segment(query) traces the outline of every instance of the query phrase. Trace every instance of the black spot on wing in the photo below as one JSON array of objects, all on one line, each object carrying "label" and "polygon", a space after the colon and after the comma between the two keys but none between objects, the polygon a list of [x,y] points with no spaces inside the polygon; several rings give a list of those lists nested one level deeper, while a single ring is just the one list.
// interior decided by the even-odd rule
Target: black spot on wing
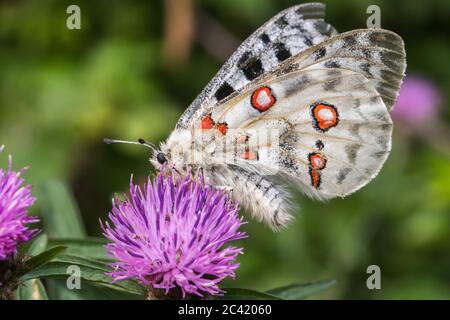
[{"label": "black spot on wing", "polygon": [[266,33],[262,33],[260,36],[260,38],[263,42],[263,43],[267,44],[271,42],[271,41],[269,37]]},{"label": "black spot on wing", "polygon": [[232,86],[226,82],[224,82],[219,88],[216,92],[215,95],[216,99],[219,101],[223,100],[225,98],[235,91],[234,90]]},{"label": "black spot on wing", "polygon": [[244,73],[246,77],[248,80],[252,80],[256,78],[262,74],[264,70],[263,71],[262,63],[259,59],[255,59],[253,60],[243,68],[241,69]]},{"label": "black spot on wing", "polygon": [[237,64],[239,68],[240,68],[246,64],[249,59],[250,61],[251,56],[251,52],[249,51],[247,51],[242,54],[242,55],[239,59]]},{"label": "black spot on wing", "polygon": [[275,23],[279,28],[283,28],[287,26],[288,25],[288,21],[286,20],[285,16],[283,16],[281,17],[275,21]]},{"label": "black spot on wing", "polygon": [[319,150],[323,150],[324,146],[324,142],[323,144],[322,140],[317,140],[315,144],[316,148]]},{"label": "black spot on wing", "polygon": [[251,56],[251,53],[247,51],[243,55],[239,60],[238,63],[238,68],[241,69],[248,81],[249,80],[250,81],[256,78],[261,75],[264,71],[261,60],[255,57]]},{"label": "black spot on wing", "polygon": [[291,57],[291,53],[290,52],[286,47],[284,43],[280,42],[275,44],[275,54],[279,62],[281,62]]}]

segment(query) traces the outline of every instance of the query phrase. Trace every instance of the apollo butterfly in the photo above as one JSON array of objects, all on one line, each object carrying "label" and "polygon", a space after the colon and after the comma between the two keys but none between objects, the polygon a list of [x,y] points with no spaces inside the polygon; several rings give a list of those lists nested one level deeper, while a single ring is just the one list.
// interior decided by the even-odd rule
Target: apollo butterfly
[{"label": "apollo butterfly", "polygon": [[179,119],[175,129],[159,148],[149,145],[154,151],[150,161],[157,168],[183,176],[201,171],[206,183],[231,189],[232,197],[243,205],[252,215],[275,229],[286,226],[291,218],[291,207],[286,186],[296,187],[309,196],[321,200],[348,195],[364,186],[377,175],[391,150],[392,123],[390,113],[398,94],[406,66],[404,43],[397,34],[383,29],[360,29],[338,34],[334,28],[324,20],[326,6],[317,2],[290,7],[276,15],[246,39]]}]

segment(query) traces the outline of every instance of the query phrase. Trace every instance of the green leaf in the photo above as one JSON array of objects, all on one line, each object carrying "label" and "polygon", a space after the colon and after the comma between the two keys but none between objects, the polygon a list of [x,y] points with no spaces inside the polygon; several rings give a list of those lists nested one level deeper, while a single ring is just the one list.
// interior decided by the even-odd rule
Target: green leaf
[{"label": "green leaf", "polygon": [[34,256],[25,262],[25,267],[17,271],[16,275],[17,277],[21,277],[34,270],[41,267],[66,250],[66,247],[62,246],[56,246],[35,256]]},{"label": "green leaf", "polygon": [[39,279],[34,279],[26,281],[19,286],[16,292],[17,298],[19,300],[48,300],[48,297],[45,288],[42,283]]},{"label": "green leaf", "polygon": [[40,254],[45,251],[45,250],[47,246],[48,238],[46,234],[41,234],[35,238],[26,245],[23,250],[24,254],[24,255],[31,256],[35,256]]},{"label": "green leaf", "polygon": [[110,261],[113,260],[107,254],[104,246],[108,243],[107,239],[102,238],[90,237],[85,238],[76,238],[50,239],[47,247],[50,247],[62,245],[67,246],[66,254],[71,255],[80,256],[94,259]]},{"label": "green leaf", "polygon": [[72,195],[66,186],[61,181],[50,181],[37,187],[38,197],[40,200],[42,210],[42,220],[46,234],[51,238],[58,238],[62,237],[67,238],[81,238],[87,235],[79,212]]},{"label": "green leaf", "polygon": [[[42,217],[44,229],[50,238],[84,238],[86,233],[77,205],[69,189],[61,181],[49,181],[37,187],[38,197],[41,204]],[[51,299],[63,299],[69,290],[61,287],[50,280],[46,282]],[[55,245],[50,243],[49,247]]]},{"label": "green leaf", "polygon": [[336,284],[336,280],[323,280],[319,281],[316,281],[303,284],[294,284],[282,287],[269,290],[267,293],[278,297],[282,299],[291,300],[297,300],[304,299],[310,296],[323,291]]},{"label": "green leaf", "polygon": [[80,276],[82,280],[88,281],[100,286],[106,287],[115,290],[142,296],[145,294],[145,289],[134,280],[125,280],[112,283],[112,278],[105,273],[112,271],[104,262],[71,255],[60,255],[55,259],[39,268],[27,273],[22,279],[26,280],[43,277],[48,278],[66,278],[72,274],[67,272],[68,267],[76,265],[80,268]]},{"label": "green leaf", "polygon": [[223,295],[225,296],[218,297],[218,299],[225,300],[281,300],[280,298],[274,295],[268,293],[260,292],[252,290],[239,288],[227,288],[223,290],[227,292]]}]

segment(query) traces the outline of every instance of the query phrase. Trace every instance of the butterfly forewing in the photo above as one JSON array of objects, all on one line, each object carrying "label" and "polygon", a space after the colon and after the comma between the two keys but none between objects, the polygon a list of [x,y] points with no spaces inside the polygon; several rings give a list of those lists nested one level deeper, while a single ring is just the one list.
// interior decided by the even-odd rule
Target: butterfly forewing
[{"label": "butterfly forewing", "polygon": [[280,73],[289,72],[295,69],[304,69],[310,66],[326,68],[340,68],[352,70],[361,74],[370,79],[376,89],[379,93],[388,109],[391,110],[396,100],[406,67],[405,53],[403,40],[396,34],[387,30],[377,29],[362,29],[347,32],[326,40],[317,46],[306,50],[297,56],[289,60],[279,71]]},{"label": "butterfly forewing", "polygon": [[285,10],[276,15],[256,31],[246,40],[240,46],[200,94],[186,110],[176,125],[178,129],[189,127],[193,121],[198,119],[206,107],[210,106],[236,92],[252,81],[260,76],[271,72],[287,59],[337,33],[334,28],[323,20],[325,15],[325,5],[320,3],[310,3],[292,7]]}]

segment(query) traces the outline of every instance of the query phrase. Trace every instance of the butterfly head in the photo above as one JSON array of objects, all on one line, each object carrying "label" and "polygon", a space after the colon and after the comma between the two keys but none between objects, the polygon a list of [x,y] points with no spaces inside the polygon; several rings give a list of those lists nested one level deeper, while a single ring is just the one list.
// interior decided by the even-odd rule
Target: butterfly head
[{"label": "butterfly head", "polygon": [[156,158],[157,162],[161,165],[165,165],[163,164],[167,163],[167,159],[165,155],[163,154],[165,153],[159,152],[156,154]]},{"label": "butterfly head", "polygon": [[163,151],[159,150],[155,150],[149,159],[149,162],[158,170],[159,170],[164,166],[170,166],[169,159],[167,155]]},{"label": "butterfly head", "polygon": [[155,150],[149,159],[149,161],[155,168],[159,170],[162,166],[167,165],[169,162],[168,158],[165,153],[160,150]]},{"label": "butterfly head", "polygon": [[161,143],[159,150],[155,150],[150,159],[151,164],[158,170],[165,169],[179,174],[183,176],[187,175],[189,159],[190,160],[190,152],[192,137],[188,131],[175,130],[165,142]]}]

